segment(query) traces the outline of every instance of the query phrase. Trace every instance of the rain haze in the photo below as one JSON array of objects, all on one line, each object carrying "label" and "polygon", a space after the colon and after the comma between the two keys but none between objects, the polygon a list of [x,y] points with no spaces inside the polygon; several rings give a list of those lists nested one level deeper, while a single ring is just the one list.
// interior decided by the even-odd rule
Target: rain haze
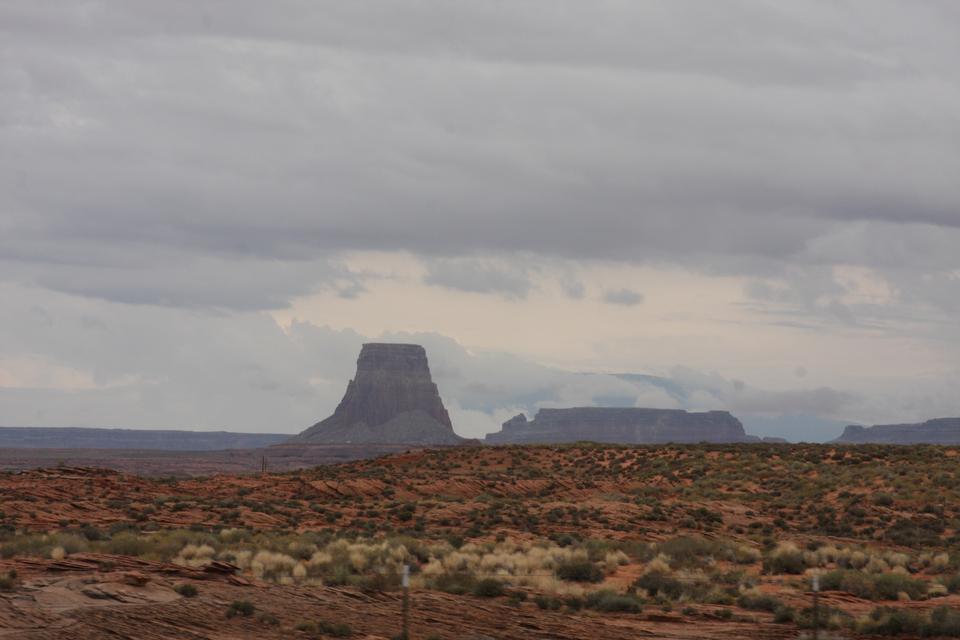
[{"label": "rain haze", "polygon": [[478,438],[521,410],[588,405],[730,410],[755,434],[826,441],[846,424],[900,423],[960,414],[960,4],[952,1],[733,1],[291,2],[6,1],[0,11],[0,424],[23,426],[111,426],[296,433],[330,413],[342,395],[362,343],[375,340],[422,343],[457,433]]}]

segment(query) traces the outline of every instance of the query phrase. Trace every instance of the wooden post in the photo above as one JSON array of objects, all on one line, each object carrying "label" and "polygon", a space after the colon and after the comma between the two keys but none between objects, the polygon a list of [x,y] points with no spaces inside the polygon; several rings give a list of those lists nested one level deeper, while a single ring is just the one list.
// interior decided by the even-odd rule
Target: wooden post
[{"label": "wooden post", "polygon": [[409,640],[409,587],[410,569],[409,565],[404,565],[402,575],[402,586],[403,590],[402,609],[402,631],[401,638],[404,640]]},{"label": "wooden post", "polygon": [[813,603],[812,621],[813,623],[813,640],[818,640],[819,636],[819,574],[814,574],[812,577]]}]

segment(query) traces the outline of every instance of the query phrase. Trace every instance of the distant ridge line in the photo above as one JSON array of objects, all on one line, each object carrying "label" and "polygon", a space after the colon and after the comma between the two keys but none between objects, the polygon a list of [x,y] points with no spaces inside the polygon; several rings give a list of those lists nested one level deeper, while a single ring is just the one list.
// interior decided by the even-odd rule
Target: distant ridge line
[{"label": "distant ridge line", "polygon": [[0,426],[0,447],[11,448],[106,449],[142,449],[176,451],[210,451],[228,449],[247,449],[264,447],[281,443],[290,438],[289,434],[245,433],[222,431],[194,431],[183,429],[138,429],[118,427],[10,427]]}]

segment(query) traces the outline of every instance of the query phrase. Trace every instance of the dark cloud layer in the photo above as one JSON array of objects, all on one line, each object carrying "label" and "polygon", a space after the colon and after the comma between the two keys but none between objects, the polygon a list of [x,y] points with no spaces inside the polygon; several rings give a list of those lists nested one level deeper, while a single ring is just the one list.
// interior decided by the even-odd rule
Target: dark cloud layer
[{"label": "dark cloud layer", "polygon": [[[82,284],[55,273],[25,274],[44,286],[125,301],[175,303],[185,264],[212,295],[229,278],[221,269],[227,263],[262,296],[253,306],[276,306],[330,277],[323,255],[353,249],[399,249],[440,256],[469,251],[517,251],[564,257],[678,262],[712,270],[755,270],[786,261],[830,263],[855,250],[865,263],[890,267],[891,255],[868,248],[908,235],[924,246],[957,236],[959,223],[960,47],[954,37],[960,19],[953,3],[850,2],[784,7],[757,2],[583,3],[544,1],[513,3],[260,3],[112,2],[50,6],[29,2],[8,2],[0,12],[5,48],[0,84],[2,221],[0,260],[85,267]],[[152,270],[157,281],[134,296],[116,273],[152,261],[180,264]],[[948,243],[923,257],[933,271],[957,268]],[[218,304],[250,307],[228,293]]]},{"label": "dark cloud layer", "polygon": [[472,293],[494,293],[509,298],[525,298],[534,286],[525,270],[507,268],[495,261],[471,259],[440,259],[431,261],[423,278],[425,284],[444,287]]},{"label": "dark cloud layer", "polygon": [[[569,0],[368,2],[119,0],[50,3],[10,0],[0,6],[0,280],[8,313],[0,316],[0,356],[46,363],[63,376],[94,376],[75,397],[39,388],[0,388],[6,403],[47,408],[58,421],[93,421],[93,406],[115,408],[118,422],[146,410],[164,425],[267,426],[270,411],[287,416],[283,428],[315,419],[317,406],[333,403],[360,337],[297,324],[287,334],[261,311],[284,308],[300,296],[329,290],[346,299],[367,296],[375,273],[351,271],[348,253],[367,250],[411,253],[424,264],[422,284],[525,302],[555,282],[570,300],[636,305],[643,297],[620,283],[582,284],[577,268],[587,261],[678,268],[704,275],[743,277],[748,310],[763,322],[827,333],[870,330],[889,340],[920,340],[929,350],[956,353],[960,288],[960,6],[949,0],[773,3],[756,0],[650,2]],[[509,408],[609,398],[672,402],[662,388],[637,389],[608,377],[586,381],[511,362],[519,373],[505,386],[473,365],[479,381],[456,387],[457,406],[480,423]],[[856,412],[860,397],[827,387],[769,394],[702,380],[693,399],[758,413],[812,413],[833,419]],[[950,410],[956,403],[937,386],[912,402]],[[206,359],[223,362],[208,375],[186,375]],[[238,388],[252,389],[241,407],[228,406]],[[483,405],[483,389],[495,389],[504,399]],[[331,369],[315,367],[311,358],[330,360]],[[177,347],[200,342],[202,353]]]}]

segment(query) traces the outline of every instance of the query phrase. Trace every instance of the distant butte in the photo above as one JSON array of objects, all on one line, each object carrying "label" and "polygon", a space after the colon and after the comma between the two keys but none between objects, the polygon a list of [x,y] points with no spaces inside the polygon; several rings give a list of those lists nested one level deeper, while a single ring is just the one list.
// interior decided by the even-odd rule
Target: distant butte
[{"label": "distant butte", "polygon": [[867,443],[884,444],[928,444],[951,445],[960,444],[960,418],[938,418],[915,424],[899,424],[877,425],[870,427],[854,425],[847,426],[841,436],[832,442],[834,443],[857,444]]},{"label": "distant butte", "polygon": [[558,443],[584,441],[630,444],[687,443],[708,442],[712,443],[755,442],[758,438],[746,434],[740,421],[726,411],[714,411],[695,413],[680,410],[604,407],[580,407],[563,409],[541,409],[532,422],[521,414],[504,423],[501,431],[486,435],[486,444]]},{"label": "distant butte", "polygon": [[416,445],[454,445],[469,442],[455,433],[429,369],[426,353],[422,346],[414,344],[365,343],[358,358],[356,375],[349,383],[345,394],[333,415],[307,429],[295,437],[294,441],[313,443],[337,443],[370,444],[398,443]]}]

